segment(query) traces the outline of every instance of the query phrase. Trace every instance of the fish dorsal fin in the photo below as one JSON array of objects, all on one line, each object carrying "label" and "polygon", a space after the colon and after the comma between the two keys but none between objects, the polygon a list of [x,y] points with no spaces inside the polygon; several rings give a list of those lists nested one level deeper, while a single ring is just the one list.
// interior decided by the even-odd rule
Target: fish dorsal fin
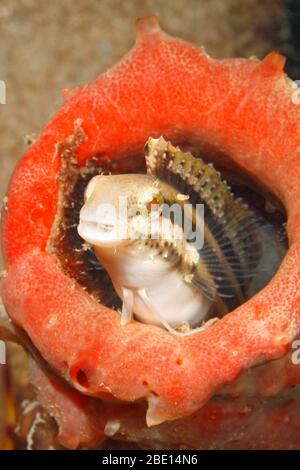
[{"label": "fish dorsal fin", "polygon": [[[157,139],[149,138],[145,147],[145,153],[147,172],[176,189],[179,193],[188,196],[188,202],[194,206],[200,203],[204,204],[204,240],[204,245],[199,252],[201,261],[197,269],[193,268],[192,283],[201,288],[203,284],[203,263],[214,281],[214,285],[219,296],[230,299],[235,299],[236,304],[241,303],[244,299],[243,287],[249,282],[250,277],[254,275],[260,256],[260,248],[256,233],[260,222],[241,198],[235,198],[228,185],[211,163],[207,163],[188,152],[184,152],[161,137]],[[230,308],[234,307],[234,302],[229,299]]]},{"label": "fish dorsal fin", "polygon": [[235,218],[240,218],[243,213],[246,215],[248,209],[247,205],[242,203],[241,199],[235,199],[226,181],[222,179],[220,174],[214,167],[212,163],[206,163],[200,158],[195,158],[191,153],[181,151],[178,147],[174,147],[171,143],[161,137],[158,139],[149,138],[145,146],[146,152],[146,159],[147,173],[157,177],[163,181],[170,184],[183,194],[189,195],[189,201],[196,202],[201,202],[207,205],[214,216],[219,220],[224,219],[228,223]]}]

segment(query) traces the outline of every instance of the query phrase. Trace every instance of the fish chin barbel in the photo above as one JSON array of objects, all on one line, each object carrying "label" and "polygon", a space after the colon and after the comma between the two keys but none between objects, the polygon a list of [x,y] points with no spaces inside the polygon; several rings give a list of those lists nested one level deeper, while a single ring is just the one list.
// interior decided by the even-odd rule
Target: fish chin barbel
[{"label": "fish chin barbel", "polygon": [[[257,217],[241,198],[235,198],[229,187],[212,165],[183,152],[162,138],[156,139],[149,138],[145,147],[147,174],[101,175],[93,177],[86,188],[84,205],[81,210],[78,232],[85,241],[92,245],[100,262],[109,273],[116,291],[123,302],[120,324],[125,325],[135,316],[140,321],[163,326],[174,334],[185,335],[197,332],[201,328],[191,328],[214,316],[221,316],[246,300],[251,278],[260,274],[264,248],[262,234],[271,227],[261,217]],[[272,246],[279,265],[283,251],[276,232],[270,231],[267,242]],[[205,205],[204,214],[199,211],[199,205]],[[179,216],[176,221],[176,211],[179,207]],[[256,290],[264,286],[260,282]],[[269,277],[275,272],[271,270]]]}]

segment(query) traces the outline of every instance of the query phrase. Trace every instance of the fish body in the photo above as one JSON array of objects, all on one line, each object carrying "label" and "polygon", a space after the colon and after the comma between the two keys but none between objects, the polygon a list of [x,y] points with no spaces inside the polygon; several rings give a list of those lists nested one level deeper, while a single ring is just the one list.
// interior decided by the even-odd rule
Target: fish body
[{"label": "fish body", "polygon": [[[123,301],[123,323],[127,322],[133,311],[138,319],[146,323],[182,326],[186,323],[193,325],[199,322],[207,314],[212,302],[197,287],[186,281],[185,276],[188,272],[181,269],[183,260],[187,258],[189,250],[180,227],[174,228],[171,221],[164,218],[165,228],[170,230],[167,237],[162,236],[160,223],[161,217],[159,213],[151,210],[149,204],[154,201],[160,203],[167,194],[174,199],[178,191],[159,181],[155,176],[135,174],[133,175],[99,175],[92,179],[86,190],[86,201],[80,215],[79,234],[94,247],[96,255],[109,274],[117,293]],[[198,260],[199,254],[194,249],[193,256]],[[170,293],[180,292],[180,296],[174,295],[170,298]],[[126,222],[128,226],[122,235],[121,232]],[[121,214],[122,208],[127,208],[127,214]]]},{"label": "fish body", "polygon": [[[261,257],[258,230],[260,224],[254,214],[242,200],[235,198],[227,184],[213,166],[175,147],[161,138],[149,139],[145,147],[147,174],[99,175],[93,178],[87,186],[84,205],[81,210],[78,231],[82,238],[93,246],[96,256],[110,276],[116,291],[123,302],[121,320],[124,325],[135,315],[138,320],[146,323],[159,324],[171,331],[180,334],[188,334],[195,331],[194,327],[212,316],[221,316],[245,300],[245,286],[249,275],[253,275]],[[180,208],[182,218],[176,218],[174,207]],[[204,212],[199,211],[199,206],[204,208]]]}]

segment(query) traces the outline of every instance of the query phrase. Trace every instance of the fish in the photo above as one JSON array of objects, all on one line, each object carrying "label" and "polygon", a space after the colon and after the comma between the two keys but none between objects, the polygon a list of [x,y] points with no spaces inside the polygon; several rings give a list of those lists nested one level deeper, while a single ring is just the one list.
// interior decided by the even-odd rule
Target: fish
[{"label": "fish", "polygon": [[204,321],[224,315],[245,301],[247,297],[247,287],[256,274],[256,267],[260,265],[263,249],[260,239],[260,232],[265,223],[241,198],[234,196],[230,187],[213,165],[173,145],[162,137],[155,139],[150,137],[145,146],[146,174],[131,174],[97,175],[88,183],[78,225],[78,233],[94,250],[96,257],[109,274],[116,292],[122,301],[121,324],[125,325],[134,318],[144,323],[160,325],[176,335],[186,335],[198,331]]}]

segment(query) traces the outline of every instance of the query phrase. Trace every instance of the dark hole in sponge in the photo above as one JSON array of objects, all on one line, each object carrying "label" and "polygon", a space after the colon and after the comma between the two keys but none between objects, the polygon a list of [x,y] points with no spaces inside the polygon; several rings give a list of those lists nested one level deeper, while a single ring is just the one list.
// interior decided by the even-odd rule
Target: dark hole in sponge
[{"label": "dark hole in sponge", "polygon": [[84,370],[80,369],[77,372],[76,377],[77,383],[82,387],[86,389],[90,388],[89,387],[89,382],[88,377]]},{"label": "dark hole in sponge", "polygon": [[[76,280],[82,287],[98,301],[111,308],[121,308],[121,302],[114,289],[110,278],[97,259],[91,247],[87,246],[77,232],[77,226],[79,222],[79,213],[84,201],[84,192],[89,181],[93,176],[103,173],[140,173],[145,172],[145,165],[143,153],[133,155],[118,159],[112,162],[106,157],[92,157],[84,167],[79,168],[73,158],[72,149],[66,145],[64,150],[61,154],[62,163],[59,177],[60,187],[60,201],[56,217],[48,244],[48,250],[56,254],[65,273]],[[269,194],[266,195],[264,191],[260,192],[242,172],[231,165],[230,167],[223,166],[225,158],[215,160],[211,154],[205,160],[215,161],[215,167],[220,170],[223,176],[230,184],[234,193],[238,196],[242,196],[255,212],[261,215],[279,230],[287,219],[281,204]],[[266,200],[271,199],[273,209],[269,214],[265,209]],[[192,147],[191,151],[194,155],[203,157],[203,152]],[[185,150],[190,148],[186,145],[181,145]]]}]

